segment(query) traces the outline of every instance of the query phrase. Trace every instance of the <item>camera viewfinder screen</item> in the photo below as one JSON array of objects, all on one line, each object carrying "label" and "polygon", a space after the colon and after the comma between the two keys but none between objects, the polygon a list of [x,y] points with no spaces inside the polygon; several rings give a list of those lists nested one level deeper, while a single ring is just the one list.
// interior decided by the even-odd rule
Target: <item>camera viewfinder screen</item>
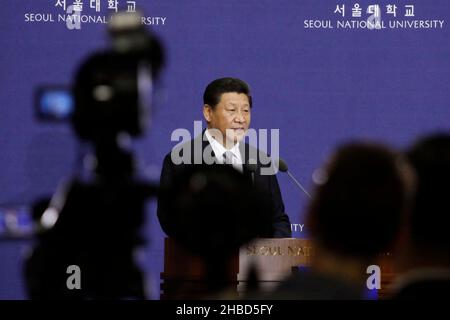
[{"label": "camera viewfinder screen", "polygon": [[41,89],[38,94],[38,99],[37,104],[38,110],[38,117],[48,120],[66,120],[70,117],[73,112],[74,107],[74,103],[72,95],[70,90],[61,88],[55,88],[51,89]]}]

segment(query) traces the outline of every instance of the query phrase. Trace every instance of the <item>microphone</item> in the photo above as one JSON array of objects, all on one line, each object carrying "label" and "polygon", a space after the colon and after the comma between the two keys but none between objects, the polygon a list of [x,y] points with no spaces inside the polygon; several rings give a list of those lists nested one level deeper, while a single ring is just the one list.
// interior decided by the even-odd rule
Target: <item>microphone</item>
[{"label": "microphone", "polygon": [[276,164],[278,168],[281,172],[287,173],[288,175],[303,192],[305,194],[310,198],[311,198],[311,196],[306,190],[298,181],[290,172],[288,169],[287,163],[282,159],[280,158],[278,158],[276,162]]}]

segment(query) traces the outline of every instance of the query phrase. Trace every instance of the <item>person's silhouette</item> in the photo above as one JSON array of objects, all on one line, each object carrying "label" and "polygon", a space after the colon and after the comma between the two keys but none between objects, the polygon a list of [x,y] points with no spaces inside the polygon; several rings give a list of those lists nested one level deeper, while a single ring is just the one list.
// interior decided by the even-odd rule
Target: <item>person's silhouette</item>
[{"label": "person's silhouette", "polygon": [[323,182],[317,186],[308,210],[306,227],[310,230],[314,247],[310,270],[296,273],[286,280],[270,297],[278,299],[362,299],[367,277],[366,268],[374,263],[376,256],[391,247],[397,236],[402,213],[405,208],[408,191],[403,169],[407,167],[406,162],[396,153],[381,145],[362,143],[349,143],[339,147],[322,171]]}]

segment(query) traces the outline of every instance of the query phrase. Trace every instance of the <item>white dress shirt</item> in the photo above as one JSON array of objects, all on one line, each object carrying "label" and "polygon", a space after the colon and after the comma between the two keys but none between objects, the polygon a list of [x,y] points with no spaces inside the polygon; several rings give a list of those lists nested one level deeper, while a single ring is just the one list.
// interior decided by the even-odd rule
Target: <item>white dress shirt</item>
[{"label": "white dress shirt", "polygon": [[232,156],[232,166],[237,170],[242,173],[243,171],[243,163],[241,154],[239,148],[240,142],[236,143],[231,149],[226,149],[221,143],[214,139],[210,133],[206,129],[205,134],[213,150],[215,156],[219,164],[224,164],[224,156],[225,152],[231,152]]}]

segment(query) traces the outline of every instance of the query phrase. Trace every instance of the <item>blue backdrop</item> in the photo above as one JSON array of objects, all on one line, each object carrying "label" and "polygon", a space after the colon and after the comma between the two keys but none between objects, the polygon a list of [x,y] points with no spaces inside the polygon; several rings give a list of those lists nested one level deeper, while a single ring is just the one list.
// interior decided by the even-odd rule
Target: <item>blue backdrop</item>
[{"label": "blue backdrop", "polygon": [[[134,0],[135,4],[149,17],[162,17],[166,19],[153,19],[153,30],[163,39],[167,52],[168,63],[159,86],[161,90],[153,114],[152,125],[146,136],[136,142],[136,152],[147,173],[157,180],[163,157],[175,143],[170,141],[171,132],[177,128],[186,128],[193,132],[193,121],[202,119],[202,94],[206,85],[215,78],[229,76],[242,78],[250,84],[254,98],[252,128],[280,128],[280,155],[288,162],[291,170],[307,188],[312,189],[312,174],[338,143],[354,138],[376,139],[398,147],[405,147],[424,133],[449,128],[450,32],[450,2],[446,0],[361,0],[357,1],[341,0],[320,1],[314,0]],[[63,124],[39,124],[34,117],[33,100],[35,87],[42,84],[69,84],[80,60],[92,51],[108,45],[104,23],[81,23],[81,29],[68,30],[65,23],[57,20],[64,12],[56,0],[2,0],[0,10],[0,169],[0,203],[3,208],[31,203],[36,197],[52,193],[60,179],[70,175],[75,162],[76,141],[69,127]],[[0,298],[25,298],[21,276],[21,260],[30,242],[24,241],[0,241]],[[147,272],[150,295],[157,300],[159,293],[159,273],[162,269],[162,233],[150,203],[145,233],[150,242],[143,252],[142,261]],[[285,175],[278,175],[287,210],[293,223],[303,224],[303,214],[307,200]],[[365,21],[372,14],[367,12],[368,5],[379,4],[385,28],[379,30],[337,28],[337,21]],[[84,0],[82,15],[104,16],[113,11],[106,0],[100,0],[100,12],[96,12],[95,1]],[[328,20],[333,28],[306,28],[305,20]],[[429,29],[417,28],[422,20],[445,22]],[[352,17],[352,9],[357,2],[362,9],[361,17]],[[400,21],[405,28],[390,28],[388,21]],[[396,5],[396,16],[387,12],[387,5]],[[120,0],[119,4],[128,8],[133,2]],[[293,233],[295,237],[307,236],[305,231]]]}]

